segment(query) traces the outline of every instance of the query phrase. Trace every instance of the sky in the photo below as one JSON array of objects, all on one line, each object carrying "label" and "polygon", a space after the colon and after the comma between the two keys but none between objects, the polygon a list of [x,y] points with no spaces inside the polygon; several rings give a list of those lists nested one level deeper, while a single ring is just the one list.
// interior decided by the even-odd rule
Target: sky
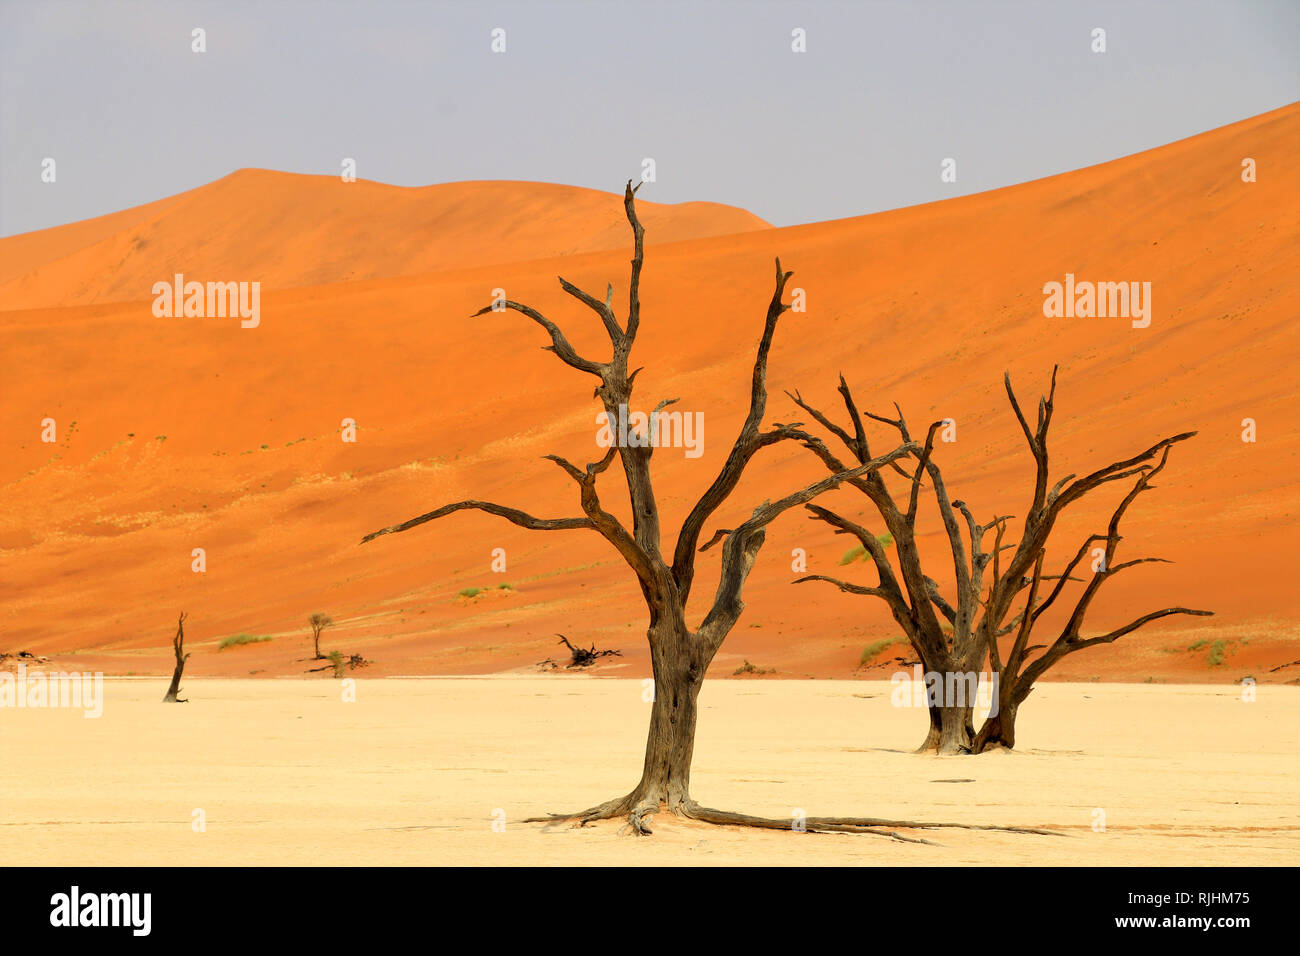
[{"label": "sky", "polygon": [[[779,226],[860,215],[1028,181],[1149,149],[1300,100],[1300,2],[1293,0],[1072,2],[1068,0],[861,2],[444,2],[429,0],[190,2],[186,0],[0,0],[0,235],[12,235],[117,211],[187,190],[247,167],[339,175],[345,157],[356,159],[358,177],[404,186],[486,179],[545,181],[616,191],[652,157],[656,178],[640,195],[656,202],[715,201],[742,207]],[[206,53],[192,52],[194,28],[205,30]],[[943,160],[955,159],[956,182],[942,182]],[[42,182],[42,163],[54,158],[56,182]],[[505,52],[493,52],[493,31],[504,30]],[[1105,52],[1093,52],[1096,28],[1105,29]],[[795,29],[804,31],[806,52],[793,51]]]}]

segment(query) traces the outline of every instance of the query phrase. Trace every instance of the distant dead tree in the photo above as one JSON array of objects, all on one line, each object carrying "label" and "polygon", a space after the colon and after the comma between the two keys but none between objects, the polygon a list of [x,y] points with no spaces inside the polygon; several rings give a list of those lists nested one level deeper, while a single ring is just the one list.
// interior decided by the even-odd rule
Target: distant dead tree
[{"label": "distant dead tree", "polygon": [[[597,532],[611,544],[636,577],[649,614],[647,636],[654,679],[654,696],[641,779],[631,792],[577,813],[555,814],[541,820],[589,821],[626,816],[633,833],[649,834],[652,814],[664,807],[677,815],[714,823],[791,830],[793,820],[759,818],[701,807],[690,796],[689,783],[698,710],[697,700],[708,666],[743,611],[742,589],[763,544],[767,525],[787,510],[810,501],[847,480],[862,477],[920,448],[908,442],[881,457],[865,459],[776,501],[763,502],[737,527],[717,530],[703,547],[699,543],[706,524],[733,492],[756,452],[785,440],[821,443],[795,425],[775,424],[763,431],[768,356],[779,317],[790,307],[782,300],[789,276],[777,260],[775,285],[752,370],[749,411],[721,469],[683,520],[670,560],[661,552],[660,510],[651,482],[651,446],[646,433],[634,432],[622,448],[616,440],[602,459],[581,468],[557,455],[545,455],[577,484],[582,517],[540,518],[505,505],[479,500],[458,501],[363,537],[363,543],[382,535],[402,532],[462,510],[480,510],[534,531],[584,530]],[[620,406],[627,408],[638,369],[629,374],[628,362],[641,320],[639,288],[643,262],[644,231],[635,212],[635,188],[628,182],[623,203],[634,241],[626,326],[620,325],[612,308],[613,286],[602,301],[560,277],[561,288],[600,317],[613,349],[609,361],[595,361],[579,354],[556,324],[534,308],[508,299],[502,306],[527,316],[549,334],[551,350],[567,365],[600,380],[595,391],[611,421],[618,421]],[[686,610],[696,571],[696,554],[724,540],[718,586],[712,603],[698,626],[688,624]],[[632,529],[603,508],[595,484],[618,456],[631,505]],[[806,829],[875,832],[907,840],[880,827],[956,826],[908,823],[870,818],[807,818]],[[659,402],[656,412],[675,401]],[[488,305],[476,317],[494,311]]]},{"label": "distant dead tree", "polygon": [[312,631],[314,646],[314,659],[318,660],[325,659],[320,650],[319,645],[320,635],[325,628],[333,625],[332,618],[322,613],[313,613],[309,619],[309,625]]},{"label": "distant dead tree", "polygon": [[[599,658],[609,656],[621,656],[621,651],[614,649],[597,650],[594,643],[589,649],[573,645],[564,634],[555,634],[565,646],[569,649],[571,657],[565,668],[588,667],[595,663]],[[555,666],[553,661],[542,662],[549,663]]]},{"label": "distant dead tree", "polygon": [[173,646],[175,658],[174,670],[169,688],[162,702],[187,702],[187,699],[180,699],[178,696],[183,669],[190,654],[183,651],[183,623],[187,615],[182,611],[178,618],[177,632],[173,640]]},{"label": "distant dead tree", "polygon": [[[1003,543],[1011,516],[998,516],[978,525],[963,500],[951,501],[933,452],[936,434],[947,421],[930,424],[923,446],[915,445],[899,406],[897,420],[865,412],[865,417],[892,427],[915,450],[910,473],[895,462],[890,464],[904,479],[902,500],[893,496],[880,470],[849,478],[847,482],[867,496],[892,539],[900,569],[896,575],[885,546],[868,528],[816,504],[807,504],[814,518],[858,539],[876,567],[878,583],[869,587],[815,573],[798,580],[831,582],[842,591],[883,599],[927,671],[943,680],[936,701],[929,701],[930,730],[919,752],[979,753],[996,746],[1014,748],[1017,710],[1044,672],[1065,656],[1088,647],[1110,643],[1156,619],[1178,614],[1205,616],[1213,612],[1176,607],[1150,612],[1119,628],[1086,639],[1082,634],[1083,619],[1102,585],[1125,569],[1164,559],[1143,557],[1116,563],[1120,521],[1131,503],[1165,466],[1171,446],[1194,436],[1194,431],[1163,439],[1134,457],[1110,464],[1080,479],[1071,473],[1050,485],[1047,442],[1056,385],[1055,367],[1049,393],[1039,400],[1036,428],[1030,427],[1013,392],[1009,374],[1004,376],[1005,391],[1034,458],[1036,473],[1035,488],[1018,544]],[[1089,536],[1059,575],[1043,574],[1046,549],[1057,521],[1065,509],[1103,485],[1135,478],[1134,485],[1112,514],[1106,533]],[[915,535],[921,489],[927,477],[938,508],[953,563],[955,592],[949,601],[934,578],[924,572]],[[851,434],[794,393],[791,397],[848,448],[854,462],[872,461],[861,414],[842,375],[838,390],[848,414]],[[1029,645],[1034,627],[1072,581],[1085,584],[1059,634],[1045,643]],[[987,660],[996,679],[997,709],[974,731],[975,679]],[[833,473],[842,474],[847,466],[822,445],[807,444]],[[1092,575],[1086,578],[1072,576],[1092,548]],[[1004,656],[999,640],[1010,637],[1011,645]],[[994,532],[991,550],[984,550],[985,537]],[[964,542],[957,513],[963,518],[967,536]],[[1014,551],[1007,562],[1001,560],[1004,551]],[[1018,612],[1011,613],[1027,590]]]}]

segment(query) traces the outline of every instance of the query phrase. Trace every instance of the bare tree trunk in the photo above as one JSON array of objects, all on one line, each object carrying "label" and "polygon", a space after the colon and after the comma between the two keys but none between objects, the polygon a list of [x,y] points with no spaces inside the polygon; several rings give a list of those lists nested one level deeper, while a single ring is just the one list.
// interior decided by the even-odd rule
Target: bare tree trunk
[{"label": "bare tree trunk", "polygon": [[[913,645],[924,667],[926,702],[930,724],[925,738],[917,753],[932,753],[944,755],[970,753],[976,734],[974,726],[974,708],[977,690],[964,682],[964,675],[974,672],[968,659],[950,655],[936,660],[932,654],[923,653]],[[933,675],[939,685],[932,690],[928,682]],[[949,675],[958,675],[956,679]]]},{"label": "bare tree trunk", "polygon": [[1000,700],[997,712],[986,719],[972,743],[971,752],[977,754],[999,747],[1010,750],[1015,748],[1015,728],[1018,708],[1023,699],[1016,699],[1013,694],[1008,694]]},{"label": "bare tree trunk", "polygon": [[633,833],[651,834],[650,817],[664,809],[678,816],[691,816],[695,805],[688,791],[698,713],[698,697],[708,665],[700,656],[699,643],[682,623],[656,623],[648,632],[654,678],[654,692],[641,779],[631,793],[578,814],[555,815],[554,818],[579,819],[583,822],[626,816]]},{"label": "bare tree trunk", "polygon": [[1004,710],[1000,710],[996,716],[988,718],[973,741],[971,752],[978,754],[997,747],[1013,749],[1015,745],[1015,731],[1016,707],[1012,706]]},{"label": "bare tree trunk", "polygon": [[[936,719],[936,710],[939,729],[937,742],[934,748],[934,752],[945,755],[949,754],[970,753],[975,735],[973,724],[973,707],[968,703],[964,705],[941,706],[931,709],[932,726]],[[925,742],[929,744],[930,734]]]},{"label": "bare tree trunk", "polygon": [[927,705],[930,724],[927,734],[921,746],[917,748],[916,753],[938,752],[943,731],[942,709],[937,707]]},{"label": "bare tree trunk", "polygon": [[183,623],[187,615],[183,612],[179,615],[177,631],[173,641],[173,646],[175,657],[175,666],[170,685],[162,702],[188,702],[178,697],[180,681],[185,664],[190,654],[183,652]]},{"label": "bare tree trunk", "polygon": [[969,700],[963,704],[940,703],[936,704],[927,704],[930,721],[929,730],[917,753],[955,754],[970,753],[976,736],[974,726],[973,703]]},{"label": "bare tree trunk", "polygon": [[674,813],[680,813],[691,803],[689,785],[698,710],[698,696],[702,685],[705,667],[700,665],[696,644],[684,626],[660,628],[660,634],[651,633],[651,653],[654,676],[654,694],[642,778],[633,794],[631,813],[653,813],[662,806]]}]

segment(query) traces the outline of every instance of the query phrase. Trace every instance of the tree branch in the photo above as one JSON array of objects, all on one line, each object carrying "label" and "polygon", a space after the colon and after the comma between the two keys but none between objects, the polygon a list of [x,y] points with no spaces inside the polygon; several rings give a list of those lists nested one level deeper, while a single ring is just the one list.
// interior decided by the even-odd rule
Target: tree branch
[{"label": "tree branch", "polygon": [[561,276],[557,276],[563,290],[589,307],[601,318],[612,343],[616,348],[622,344],[624,338],[624,334],[615,317],[611,306],[612,302],[613,286],[609,285],[606,302],[602,302],[568,281]]},{"label": "tree branch", "polygon": [[505,519],[528,530],[551,530],[594,529],[594,523],[588,518],[541,519],[518,510],[494,503],[476,500],[466,500],[447,505],[399,524],[387,527],[366,535],[360,543],[364,544],[381,535],[400,533],[427,522],[464,510],[479,510]]},{"label": "tree branch", "polygon": [[[563,361],[574,368],[597,376],[603,379],[608,366],[581,357],[574,349],[557,325],[538,311],[526,305],[510,300],[505,300],[501,305],[525,315],[544,328],[551,337],[552,345],[544,349],[553,352]],[[471,318],[501,310],[489,305],[475,313]]]}]

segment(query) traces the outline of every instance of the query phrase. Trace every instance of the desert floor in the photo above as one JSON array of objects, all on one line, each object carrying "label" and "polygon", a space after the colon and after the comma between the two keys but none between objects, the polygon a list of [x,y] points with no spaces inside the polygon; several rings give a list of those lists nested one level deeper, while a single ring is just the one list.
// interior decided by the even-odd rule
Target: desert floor
[{"label": "desert floor", "polygon": [[[7,769],[0,787],[0,864],[123,865],[368,864],[995,864],[1290,864],[1300,857],[1300,688],[1262,684],[1251,703],[1234,687],[1057,683],[1040,686],[1021,711],[1020,750],[977,757],[921,757],[908,752],[923,736],[923,711],[890,706],[890,684],[864,681],[713,681],[705,686],[691,789],[704,805],[774,816],[850,814],[933,821],[1046,827],[1061,836],[951,830],[926,831],[939,846],[905,844],[877,835],[820,835],[717,827],[660,816],[649,839],[620,835],[617,822],[581,827],[521,823],[528,816],[589,806],[629,790],[639,774],[648,711],[639,680],[553,675],[358,680],[355,702],[343,702],[342,683],[326,679],[196,680],[185,682],[186,706],[160,704],[165,680],[109,679],[98,720],[71,709],[1,710],[0,754]],[[207,828],[196,833],[191,822],[201,808]],[[1105,832],[1093,830],[1097,809],[1105,811]]]}]

